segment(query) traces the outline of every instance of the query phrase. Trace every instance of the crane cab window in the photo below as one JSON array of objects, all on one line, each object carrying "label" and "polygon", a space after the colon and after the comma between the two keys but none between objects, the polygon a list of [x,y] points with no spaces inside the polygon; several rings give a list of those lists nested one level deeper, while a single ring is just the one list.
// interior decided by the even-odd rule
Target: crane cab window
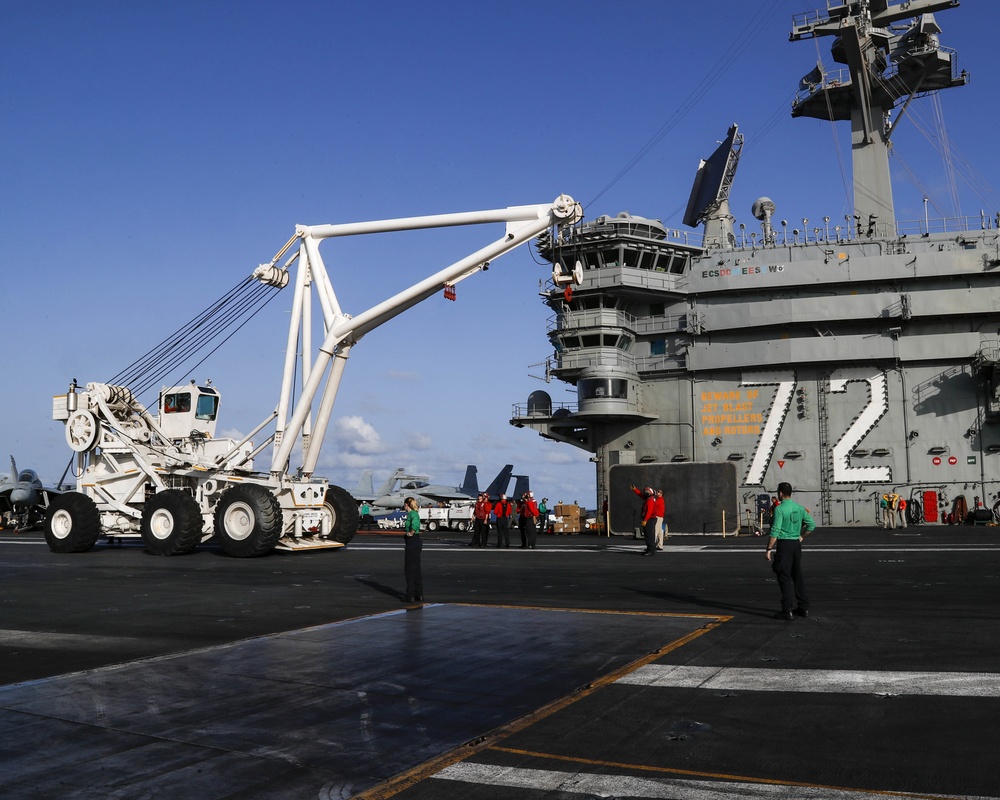
[{"label": "crane cab window", "polygon": [[191,396],[189,392],[182,392],[178,393],[171,393],[164,395],[163,402],[163,413],[167,414],[187,412],[191,411]]},{"label": "crane cab window", "polygon": [[217,415],[219,397],[216,395],[200,395],[198,398],[195,417],[199,420],[206,420],[210,421],[215,419]]}]

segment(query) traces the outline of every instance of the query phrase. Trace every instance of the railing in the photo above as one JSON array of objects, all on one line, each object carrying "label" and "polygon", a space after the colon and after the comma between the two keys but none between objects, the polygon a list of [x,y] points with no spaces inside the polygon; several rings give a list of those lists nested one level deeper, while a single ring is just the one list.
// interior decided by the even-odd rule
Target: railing
[{"label": "railing", "polygon": [[903,236],[914,236],[928,234],[948,234],[992,230],[1000,230],[1000,211],[991,216],[981,211],[977,216],[930,218],[915,220],[897,221],[894,229],[883,223],[877,222],[872,226],[849,215],[837,225],[833,218],[824,217],[819,225],[811,225],[808,219],[799,220],[800,227],[790,228],[784,227],[774,230],[770,241],[765,241],[762,234],[753,237],[745,231],[738,232],[735,247],[721,249],[726,250],[765,250],[780,247],[808,246],[854,242],[861,243]]},{"label": "railing", "polygon": [[654,243],[658,245],[673,244],[688,248],[701,249],[704,239],[702,232],[677,229],[665,229],[653,235],[649,223],[630,219],[612,218],[606,221],[598,221],[586,223],[581,226],[558,231],[554,241],[548,235],[539,237],[540,248],[572,247],[582,243],[623,238],[627,238]]},{"label": "railing", "polygon": [[633,356],[615,348],[605,347],[591,347],[578,350],[564,351],[557,356],[557,362],[553,369],[555,371],[571,371],[585,369],[591,367],[617,367],[634,371],[635,365],[635,360]]},{"label": "railing", "polygon": [[573,311],[552,316],[547,321],[547,333],[565,330],[574,330],[584,328],[613,328],[635,330],[636,317],[628,312],[612,309],[588,309],[580,311]]},{"label": "railing", "polygon": [[672,273],[629,267],[616,267],[585,273],[585,286],[588,279],[592,280],[599,286],[603,288],[610,286],[627,286],[631,287],[649,289],[659,292],[668,292],[675,291],[687,285],[687,276]]},{"label": "railing", "polygon": [[551,416],[567,416],[574,413],[578,410],[578,403],[553,403],[550,408],[551,413],[547,414],[535,406],[529,411],[529,403],[515,403],[512,408],[512,419],[529,419],[533,417],[547,418]]},{"label": "railing", "polygon": [[979,216],[970,216],[904,221],[897,223],[897,234],[902,235],[922,235],[934,233],[956,233],[983,230],[1000,229],[1000,211],[992,218],[981,211]]},{"label": "railing", "polygon": [[610,218],[593,222],[572,232],[577,239],[585,241],[593,239],[622,238],[630,238],[642,241],[650,241],[658,244],[669,243],[698,248],[703,242],[702,232],[666,228],[661,231],[651,228],[648,222],[638,220],[618,218]]},{"label": "railing", "polygon": [[635,359],[635,367],[638,372],[659,372],[686,368],[686,352],[679,351],[675,354],[668,354],[654,355],[639,357]]},{"label": "railing", "polygon": [[[850,70],[845,67],[835,70],[823,72],[820,80],[796,91],[794,104],[798,104],[819,92],[852,84],[852,78]],[[919,56],[934,53],[942,53],[949,56],[951,68],[951,76],[953,80],[958,78],[960,71],[958,67],[958,52],[953,48],[931,44],[909,48],[905,51],[907,55]],[[891,61],[884,72],[877,76],[875,80],[885,83],[892,80],[898,76],[899,67],[897,62]],[[926,92],[917,92],[916,96],[922,96]]]},{"label": "railing", "polygon": [[818,92],[842,86],[850,85],[852,81],[850,69],[842,68],[835,71],[824,72],[821,76],[821,80],[814,84],[810,84],[806,87],[798,90],[795,95],[795,105]]},{"label": "railing", "polygon": [[[829,11],[817,10],[798,14],[794,14],[792,18],[793,32],[797,31],[800,29],[810,27],[828,22],[831,18]],[[831,3],[828,1],[828,10]]]},{"label": "railing", "polygon": [[637,335],[649,335],[658,333],[683,332],[687,330],[688,314],[675,314],[671,315],[650,316],[636,322],[633,329]]}]

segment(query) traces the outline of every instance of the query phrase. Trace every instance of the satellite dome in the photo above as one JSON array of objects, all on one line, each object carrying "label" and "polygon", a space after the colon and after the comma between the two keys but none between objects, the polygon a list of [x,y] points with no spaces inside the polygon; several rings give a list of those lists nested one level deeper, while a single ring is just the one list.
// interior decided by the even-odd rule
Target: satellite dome
[{"label": "satellite dome", "polygon": [[775,209],[775,204],[769,197],[761,197],[754,201],[752,208],[752,215],[759,220],[763,220],[769,215],[774,213]]},{"label": "satellite dome", "polygon": [[552,413],[552,401],[550,396],[547,392],[540,390],[536,390],[529,395],[527,403],[527,412],[529,416],[550,416]]}]

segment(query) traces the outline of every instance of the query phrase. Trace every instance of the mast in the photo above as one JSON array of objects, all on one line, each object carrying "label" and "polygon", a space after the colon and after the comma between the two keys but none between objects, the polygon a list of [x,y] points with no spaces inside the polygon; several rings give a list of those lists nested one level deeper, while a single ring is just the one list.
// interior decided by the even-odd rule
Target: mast
[{"label": "mast", "polygon": [[[888,160],[891,136],[912,97],[968,83],[968,73],[958,73],[956,51],[940,46],[938,36],[941,32],[931,12],[958,7],[958,0],[912,0],[895,5],[886,0],[827,0],[827,9],[793,17],[792,41],[824,36],[835,36],[831,49],[833,61],[846,65],[846,69],[827,72],[819,65],[802,79],[792,110],[792,117],[804,116],[833,121],[850,120],[852,129],[852,158],[855,218],[860,232],[874,237],[895,235],[895,218]],[[891,121],[890,113],[903,98],[907,98],[895,122]]]}]

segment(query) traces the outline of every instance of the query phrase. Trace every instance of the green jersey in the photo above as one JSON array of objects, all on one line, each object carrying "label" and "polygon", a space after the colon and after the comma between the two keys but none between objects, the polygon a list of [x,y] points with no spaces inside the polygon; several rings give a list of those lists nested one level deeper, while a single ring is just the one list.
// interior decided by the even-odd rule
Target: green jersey
[{"label": "green jersey", "polygon": [[410,508],[406,513],[404,529],[407,533],[420,533],[421,522],[418,511]]},{"label": "green jersey", "polygon": [[801,536],[803,524],[808,532],[815,530],[815,524],[809,513],[802,506],[790,499],[786,498],[774,509],[772,525],[770,531],[770,537],[778,539],[797,539]]}]

